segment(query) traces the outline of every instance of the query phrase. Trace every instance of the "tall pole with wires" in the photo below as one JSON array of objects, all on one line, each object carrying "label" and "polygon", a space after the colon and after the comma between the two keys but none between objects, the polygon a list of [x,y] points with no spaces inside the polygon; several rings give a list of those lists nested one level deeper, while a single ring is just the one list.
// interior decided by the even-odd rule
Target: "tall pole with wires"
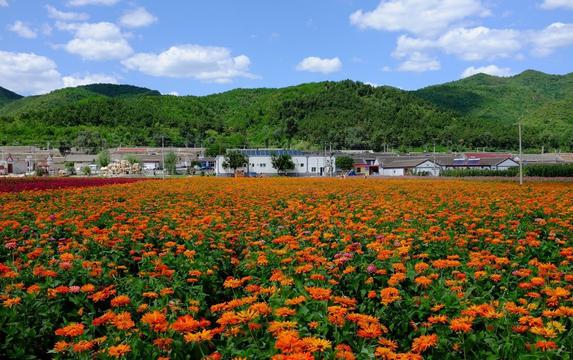
[{"label": "tall pole with wires", "polygon": [[519,156],[520,176],[520,185],[523,185],[523,161],[522,142],[522,120],[521,118],[518,124],[519,134]]},{"label": "tall pole with wires", "polygon": [[162,135],[162,178],[164,181],[165,177],[165,161],[164,144],[164,135]]}]

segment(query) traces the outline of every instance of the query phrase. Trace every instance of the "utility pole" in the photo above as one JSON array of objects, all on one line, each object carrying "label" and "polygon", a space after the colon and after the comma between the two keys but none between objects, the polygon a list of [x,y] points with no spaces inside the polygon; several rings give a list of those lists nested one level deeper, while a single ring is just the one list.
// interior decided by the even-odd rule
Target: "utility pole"
[{"label": "utility pole", "polygon": [[164,181],[165,177],[165,161],[164,144],[164,135],[162,135],[162,168],[162,178]]},{"label": "utility pole", "polygon": [[520,176],[520,185],[523,185],[523,161],[522,142],[522,120],[521,118],[518,124],[519,134],[519,154]]},{"label": "utility pole", "polygon": [[435,140],[434,138],[433,145],[433,166],[432,164],[433,170],[433,176],[437,176],[436,171],[436,147]]}]

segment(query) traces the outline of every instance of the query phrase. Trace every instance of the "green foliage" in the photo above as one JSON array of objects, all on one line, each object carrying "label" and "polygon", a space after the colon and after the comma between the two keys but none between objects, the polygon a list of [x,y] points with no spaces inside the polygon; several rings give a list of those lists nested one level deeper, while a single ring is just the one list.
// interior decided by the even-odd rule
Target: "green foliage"
[{"label": "green foliage", "polygon": [[127,161],[132,165],[140,162],[138,158],[135,156],[130,154],[123,157],[123,159]]},{"label": "green foliage", "polygon": [[281,174],[285,175],[290,171],[294,170],[295,168],[295,164],[293,161],[291,156],[287,154],[273,154],[271,158],[271,162],[274,169],[276,169],[279,174]]},{"label": "green foliage", "polygon": [[166,170],[169,175],[174,175],[176,174],[177,156],[174,152],[171,151],[166,154],[165,155],[165,163],[164,170],[165,172]]},{"label": "green foliage", "polygon": [[0,87],[0,108],[5,105],[9,103],[19,99],[23,97],[22,96],[4,88]]},{"label": "green foliage", "polygon": [[83,175],[87,176],[91,175],[91,168],[88,166],[84,166],[81,170]]},{"label": "green foliage", "polygon": [[75,175],[75,171],[74,162],[68,161],[64,163],[64,168],[65,166],[66,172],[70,175]]},{"label": "green foliage", "polygon": [[337,169],[343,170],[344,171],[348,171],[352,169],[354,164],[352,157],[348,156],[339,156],[341,157],[336,157],[335,164]]},{"label": "green foliage", "polygon": [[231,169],[234,171],[247,165],[248,164],[248,160],[245,155],[237,151],[230,151],[225,155],[223,164],[222,164],[225,169]]},{"label": "green foliage", "polygon": [[440,176],[449,177],[514,177],[518,175],[519,171],[519,167],[514,167],[507,170],[492,170],[470,169],[453,169],[445,170],[440,172]]},{"label": "green foliage", "polygon": [[111,157],[109,152],[106,148],[106,150],[103,150],[98,154],[97,159],[97,164],[101,167],[107,167],[111,161]]},{"label": "green foliage", "polygon": [[573,74],[563,75],[549,75],[535,71],[529,70],[512,77],[498,77],[481,74],[450,83],[430,87],[416,91],[416,95],[444,109],[452,110],[469,119],[477,120],[475,129],[464,134],[464,141],[470,141],[475,147],[500,147],[506,149],[515,148],[516,123],[522,119],[524,126],[524,148],[573,148]]},{"label": "green foliage", "polygon": [[528,176],[537,177],[573,177],[573,164],[542,164],[538,165],[528,165],[524,167],[524,175]]},{"label": "green foliage", "polygon": [[59,90],[45,95],[13,99],[0,108],[0,144],[49,142],[81,147],[95,154],[104,146],[160,146],[162,134],[168,144],[175,146],[205,146],[209,156],[224,153],[226,149],[248,147],[290,147],[299,149],[318,150],[329,144],[336,148],[383,150],[386,145],[405,150],[423,148],[435,143],[440,148],[461,151],[478,147],[493,150],[511,150],[517,147],[517,130],[514,124],[523,115],[525,148],[573,149],[573,75],[555,76],[530,71],[511,78],[501,78],[479,75],[456,82],[410,92],[390,87],[372,87],[363,83],[350,81],[313,83],[278,89],[241,89],[203,97],[185,97],[163,96],[152,90],[128,86],[99,84]]}]

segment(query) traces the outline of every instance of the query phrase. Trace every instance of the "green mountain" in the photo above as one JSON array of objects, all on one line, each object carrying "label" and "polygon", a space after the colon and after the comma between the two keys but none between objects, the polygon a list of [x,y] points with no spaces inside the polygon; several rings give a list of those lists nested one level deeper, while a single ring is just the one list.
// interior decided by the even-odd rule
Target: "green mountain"
[{"label": "green mountain", "polygon": [[414,92],[415,95],[432,103],[443,109],[451,110],[490,126],[502,125],[508,127],[522,120],[529,146],[545,145],[547,147],[573,147],[573,73],[563,76],[545,74],[537,71],[529,70],[512,77],[498,77],[480,74],[457,81],[441,85],[428,87]]},{"label": "green mountain", "polygon": [[19,99],[23,97],[22,96],[4,88],[0,87],[0,108],[9,103]]},{"label": "green mountain", "polygon": [[516,149],[517,128],[514,124],[520,117],[524,117],[524,141],[526,148],[572,147],[573,75],[557,76],[528,71],[512,78],[503,78],[481,75],[446,84],[409,92],[390,87],[372,87],[362,83],[350,81],[313,83],[278,89],[240,89],[203,97],[164,96],[155,91],[130,86],[101,84],[58,90],[46,95],[22,98],[0,107],[0,144],[52,142],[62,147],[77,146],[96,152],[102,146],[159,145],[163,137],[169,145],[200,145],[208,147],[211,153],[218,153],[227,148],[248,146],[253,147],[288,146],[304,149],[321,149],[327,144],[337,148],[369,148],[380,151],[386,144],[396,148],[423,148],[434,144],[452,149],[483,147],[491,149]]}]

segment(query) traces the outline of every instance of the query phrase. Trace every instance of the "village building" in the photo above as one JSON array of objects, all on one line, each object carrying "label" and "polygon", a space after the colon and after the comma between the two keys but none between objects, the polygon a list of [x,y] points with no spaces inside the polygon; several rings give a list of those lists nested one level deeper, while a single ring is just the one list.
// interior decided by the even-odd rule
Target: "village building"
[{"label": "village building", "polygon": [[58,149],[44,149],[34,146],[0,146],[0,175],[33,175],[39,173],[52,174],[56,174],[59,169],[63,168],[64,159],[61,155]]},{"label": "village building", "polygon": [[[328,176],[336,174],[335,163],[335,157],[328,154],[321,154],[296,150],[274,149],[235,149],[230,151],[237,151],[243,154],[247,158],[248,163],[245,167],[237,170],[245,172],[248,176],[273,175],[278,175],[278,171],[272,165],[272,155],[290,155],[295,166],[294,169],[288,172],[288,176]],[[225,159],[224,154],[216,157],[216,168],[215,173],[219,176],[229,176],[233,175],[233,169],[224,167]]]}]

